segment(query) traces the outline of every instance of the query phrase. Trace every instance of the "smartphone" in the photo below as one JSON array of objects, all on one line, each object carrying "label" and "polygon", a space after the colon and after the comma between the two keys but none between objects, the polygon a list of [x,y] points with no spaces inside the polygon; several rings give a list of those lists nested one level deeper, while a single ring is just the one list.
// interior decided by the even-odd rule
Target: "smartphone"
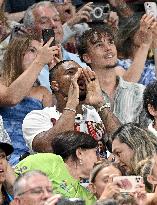
[{"label": "smartphone", "polygon": [[42,32],[42,37],[45,45],[51,37],[54,37],[54,40],[51,42],[50,47],[54,46],[55,44],[55,34],[53,29],[43,29]]},{"label": "smartphone", "polygon": [[157,18],[157,4],[154,2],[145,2],[144,4],[145,10],[147,15],[153,15],[156,20]]},{"label": "smartphone", "polygon": [[124,192],[126,193],[131,192],[135,192],[136,190],[139,186],[139,185],[143,183],[143,177],[139,176],[118,176],[113,178],[113,182],[117,183],[120,188],[120,192]]}]

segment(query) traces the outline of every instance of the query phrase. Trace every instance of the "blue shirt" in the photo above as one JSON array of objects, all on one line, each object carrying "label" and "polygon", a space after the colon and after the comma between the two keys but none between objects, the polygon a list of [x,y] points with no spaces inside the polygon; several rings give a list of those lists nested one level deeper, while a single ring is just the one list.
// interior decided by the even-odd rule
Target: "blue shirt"
[{"label": "blue shirt", "polygon": [[[40,85],[45,87],[51,92],[50,84],[49,79],[49,70],[48,65],[45,65],[43,69],[41,71],[38,77],[38,79],[40,83]],[[79,64],[81,67],[85,67],[87,66],[86,63],[84,63],[82,62],[77,54],[74,54],[67,51],[63,48],[62,49],[63,60],[72,60]]]},{"label": "blue shirt", "polygon": [[[140,79],[138,82],[139,83],[145,85],[147,85],[151,83],[155,80],[156,80],[155,67],[154,62],[153,64],[153,60],[147,60],[145,63],[144,69]],[[123,59],[125,60],[118,60],[118,65],[122,67],[126,70],[128,70],[128,69],[131,65],[132,64],[132,60],[128,59]]]}]

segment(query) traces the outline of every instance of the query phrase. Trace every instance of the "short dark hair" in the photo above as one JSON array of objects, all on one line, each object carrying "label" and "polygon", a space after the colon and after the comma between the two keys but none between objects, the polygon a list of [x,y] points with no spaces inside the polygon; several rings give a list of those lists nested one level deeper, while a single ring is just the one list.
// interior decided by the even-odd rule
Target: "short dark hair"
[{"label": "short dark hair", "polygon": [[156,111],[157,109],[157,81],[154,81],[154,82],[148,85],[147,86],[144,91],[143,96],[143,106],[147,114],[148,118],[151,118],[149,119],[154,120],[154,116],[151,115],[148,110],[148,104],[150,104]]},{"label": "short dark hair", "polygon": [[[51,82],[54,80],[55,74],[55,73],[58,69],[60,66],[66,62],[69,62],[73,60],[63,60],[59,62],[54,66],[54,67],[50,69],[49,74],[49,81],[51,86]],[[51,88],[52,92],[54,93],[52,86]]]},{"label": "short dark hair", "polygon": [[97,141],[90,135],[82,132],[72,131],[68,131],[57,135],[53,140],[51,146],[52,144],[53,153],[54,153],[61,156],[64,159],[62,160],[66,160],[71,156],[73,160],[75,160],[77,159],[76,154],[76,150],[77,148],[88,149],[92,149],[97,147]]},{"label": "short dark hair", "polygon": [[112,40],[114,40],[114,36],[113,36],[111,28],[107,26],[102,26],[104,27],[96,27],[88,30],[83,33],[82,36],[79,37],[77,43],[77,49],[79,56],[80,57],[82,61],[84,61],[83,56],[83,54],[87,53],[88,49],[88,44],[89,42],[93,44],[95,43],[94,38],[95,40],[95,34],[99,35],[98,36],[98,37],[102,37],[105,33],[106,36],[106,34],[110,37],[111,37]]}]

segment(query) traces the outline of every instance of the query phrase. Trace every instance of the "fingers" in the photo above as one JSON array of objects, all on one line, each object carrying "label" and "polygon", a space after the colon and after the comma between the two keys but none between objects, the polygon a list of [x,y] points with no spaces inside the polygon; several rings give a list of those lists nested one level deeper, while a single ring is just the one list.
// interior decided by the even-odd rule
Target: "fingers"
[{"label": "fingers", "polygon": [[112,10],[109,15],[109,17],[108,21],[111,25],[115,25],[117,27],[119,23],[119,18],[116,12],[112,12]]},{"label": "fingers", "polygon": [[59,63],[61,60],[55,56],[56,57],[54,57],[57,63]]},{"label": "fingers", "polygon": [[87,11],[90,12],[94,9],[92,8],[93,2],[90,2],[86,4],[77,12]]},{"label": "fingers", "polygon": [[80,76],[82,72],[82,68],[78,68],[78,70],[74,76],[71,81],[71,86],[74,88],[78,87],[77,80],[78,82],[78,79]]},{"label": "fingers", "polygon": [[78,70],[75,74],[71,81],[70,88],[69,87],[69,92],[74,92],[74,89],[76,91],[77,90],[79,94],[79,87],[77,82],[79,77],[80,77],[80,76],[82,72],[82,68],[78,68]]},{"label": "fingers", "polygon": [[90,18],[91,14],[90,14],[93,9],[92,7],[91,7],[93,3],[91,2],[90,2],[87,4],[81,9],[77,12],[77,15],[81,17],[79,18],[86,20],[84,21],[88,21]]},{"label": "fingers", "polygon": [[63,59],[62,50],[61,49],[61,45],[59,45],[58,49],[59,47],[59,58],[61,62]]},{"label": "fingers", "polygon": [[62,195],[55,195],[51,197],[47,199],[47,200],[44,205],[55,205],[58,201],[61,196]]},{"label": "fingers", "polygon": [[73,80],[77,81],[80,76],[82,72],[82,68],[78,68],[78,70],[75,75],[74,74]]},{"label": "fingers", "polygon": [[149,15],[145,15],[147,14],[143,15],[143,18],[142,16],[140,23],[141,21],[141,26],[143,26],[148,29],[149,29],[154,22],[155,22],[155,18],[153,16]]},{"label": "fingers", "polygon": [[93,71],[89,68],[85,68],[87,69],[83,69],[83,75],[87,83],[88,81],[88,83],[95,80],[96,79],[96,75],[94,71]]},{"label": "fingers", "polygon": [[90,17],[91,16],[89,12],[87,11],[82,11],[81,15],[80,15],[82,19],[84,19],[88,20]]},{"label": "fingers", "polygon": [[54,37],[51,37],[45,45],[49,47],[50,47],[50,46],[54,39]]}]

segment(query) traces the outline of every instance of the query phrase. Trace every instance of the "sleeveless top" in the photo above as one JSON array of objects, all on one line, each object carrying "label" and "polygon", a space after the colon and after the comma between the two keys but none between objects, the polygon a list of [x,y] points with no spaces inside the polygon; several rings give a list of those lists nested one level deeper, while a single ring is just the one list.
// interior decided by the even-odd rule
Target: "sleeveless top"
[{"label": "sleeveless top", "polygon": [[11,165],[14,165],[18,163],[19,161],[20,156],[26,153],[27,152],[29,152],[29,150],[23,137],[22,126],[23,120],[26,115],[33,110],[38,110],[43,109],[43,107],[42,102],[37,99],[29,97],[25,97],[22,101],[15,106],[11,107],[1,107],[0,110],[0,115],[1,115],[3,119],[4,127],[8,133],[11,140],[12,144],[14,148],[14,152],[11,155],[9,161]]}]

